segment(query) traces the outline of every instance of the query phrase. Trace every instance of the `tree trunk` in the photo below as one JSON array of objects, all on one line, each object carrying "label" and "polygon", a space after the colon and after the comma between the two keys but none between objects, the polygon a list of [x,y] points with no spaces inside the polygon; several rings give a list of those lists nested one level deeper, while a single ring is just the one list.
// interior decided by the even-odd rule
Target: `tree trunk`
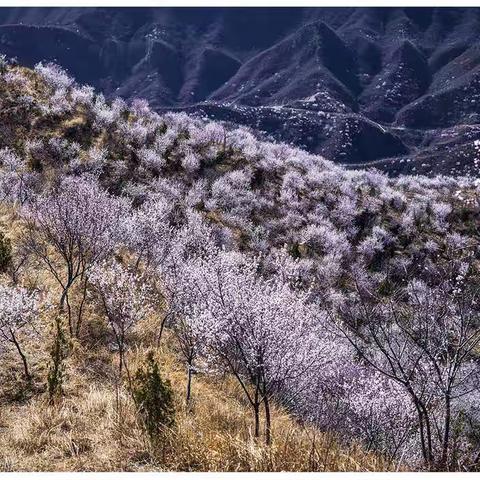
[{"label": "tree trunk", "polygon": [[119,354],[118,373],[117,382],[116,395],[116,399],[117,413],[120,425],[122,425],[121,405],[121,401],[120,390],[122,385],[123,369],[124,360],[123,359],[123,340],[118,341]]},{"label": "tree trunk", "polygon": [[432,440],[432,435],[430,419],[428,413],[427,408],[421,403],[421,407],[423,411],[424,417],[425,430],[427,443],[428,466],[431,470],[434,465],[433,449]]},{"label": "tree trunk", "polygon": [[159,347],[161,342],[161,338],[162,338],[165,327],[166,322],[168,318],[169,314],[165,315],[164,315],[160,324],[159,332],[157,336],[156,342],[156,346]]},{"label": "tree trunk", "polygon": [[417,409],[418,421],[420,433],[420,438],[422,450],[422,455],[424,459],[426,465],[429,470],[432,470],[433,465],[432,435],[430,421],[427,409],[423,403],[416,397],[412,395],[416,409]]},{"label": "tree trunk", "polygon": [[63,312],[64,310],[65,302],[68,290],[67,288],[64,288],[62,292],[62,294],[60,298],[59,307],[60,311]]},{"label": "tree trunk", "polygon": [[16,348],[22,361],[26,380],[29,382],[31,381],[31,375],[29,371],[27,359],[20,346],[12,329],[10,329],[11,337],[12,341]]},{"label": "tree trunk", "polygon": [[269,447],[271,444],[272,438],[271,417],[270,407],[268,395],[265,395],[263,400],[265,413],[265,437],[266,443]]},{"label": "tree trunk", "polygon": [[252,404],[254,411],[254,422],[255,420],[254,429],[254,434],[256,440],[260,437],[260,409],[261,401],[259,397],[260,395],[260,381],[258,377],[255,382],[256,385],[254,398]]},{"label": "tree trunk", "polygon": [[192,366],[189,362],[187,369],[188,368],[187,386],[186,391],[186,402],[187,408],[190,404],[191,398],[191,393],[192,373]]},{"label": "tree trunk", "polygon": [[414,391],[409,390],[409,393],[414,403],[417,413],[420,439],[422,454],[425,463],[430,469],[431,460],[429,450],[427,447],[425,420],[425,409],[424,407],[418,398],[413,392]]},{"label": "tree trunk", "polygon": [[82,287],[82,296],[80,304],[78,309],[77,320],[75,327],[75,334],[78,339],[79,336],[82,323],[83,311],[86,299],[87,293],[87,289],[88,279],[84,277]]},{"label": "tree trunk", "polygon": [[255,439],[258,439],[260,435],[260,411],[260,406],[257,402],[253,404],[254,414],[254,433]]},{"label": "tree trunk", "polygon": [[451,403],[450,394],[451,393],[447,392],[445,398],[445,409],[444,430],[442,450],[442,455],[440,465],[441,470],[448,470],[448,454],[450,439],[451,410]]},{"label": "tree trunk", "polygon": [[65,304],[67,307],[67,314],[69,329],[70,336],[73,337],[74,335],[74,330],[72,322],[71,309],[70,302],[69,304],[68,292],[69,288],[68,286],[63,289],[63,291],[60,300],[59,307],[60,313],[64,313],[65,311]]}]

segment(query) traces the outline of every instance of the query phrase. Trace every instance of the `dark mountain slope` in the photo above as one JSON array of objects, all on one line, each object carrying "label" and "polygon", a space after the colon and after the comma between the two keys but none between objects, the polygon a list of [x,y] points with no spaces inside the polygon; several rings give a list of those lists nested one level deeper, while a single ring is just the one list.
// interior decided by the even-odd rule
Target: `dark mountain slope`
[{"label": "dark mountain slope", "polygon": [[246,62],[233,78],[209,97],[209,100],[222,100],[254,106],[269,105],[282,105],[294,99],[301,99],[317,91],[328,92],[331,97],[352,110],[357,110],[354,94],[359,90],[353,55],[339,37],[323,22],[316,22],[303,27],[283,41]]},{"label": "dark mountain slope", "polygon": [[[396,112],[404,106],[409,104],[424,94],[430,83],[430,71],[426,60],[422,53],[409,41],[404,41],[393,53],[387,61],[389,68],[381,71],[363,91],[360,100],[364,114],[370,118],[380,122],[392,122]],[[379,95],[379,92],[384,92],[384,95]]]},{"label": "dark mountain slope", "polygon": [[[477,140],[478,106],[480,83],[480,9],[473,8],[0,8],[0,51],[29,65],[42,61],[55,61],[68,69],[81,81],[102,89],[107,96],[146,97],[155,109],[185,109],[190,112],[245,124],[279,140],[287,141],[327,156],[334,161],[353,165],[374,163],[389,172],[403,171],[414,172],[422,167],[424,173],[475,173],[472,143]],[[451,144],[457,147],[448,149],[441,146]],[[464,125],[471,125],[466,136]]]}]

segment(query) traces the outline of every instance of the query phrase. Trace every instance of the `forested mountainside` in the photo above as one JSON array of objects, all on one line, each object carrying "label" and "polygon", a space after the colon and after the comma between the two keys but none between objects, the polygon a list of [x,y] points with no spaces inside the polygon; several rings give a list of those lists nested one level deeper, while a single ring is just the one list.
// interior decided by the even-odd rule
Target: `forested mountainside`
[{"label": "forested mountainside", "polygon": [[392,175],[404,173],[478,175],[478,101],[480,10],[476,8],[357,8],[0,8],[0,51],[31,67],[39,61],[54,61],[66,68],[79,80],[102,90],[107,97],[146,98],[157,111],[175,109],[249,126],[280,141],[292,143],[337,163],[356,166],[373,162],[376,167]]},{"label": "forested mountainside", "polygon": [[34,70],[10,64],[3,58],[0,67],[0,192],[2,204],[0,331],[6,368],[1,369],[4,434],[0,443],[4,469],[87,469],[276,470],[377,470],[388,469],[475,470],[479,468],[480,305],[479,300],[479,182],[472,177],[404,176],[393,179],[375,170],[348,171],[323,158],[281,143],[260,142],[248,129],[194,118],[184,113],[155,113],[144,100],[108,100],[91,87],[79,85],[58,66],[39,63]]}]

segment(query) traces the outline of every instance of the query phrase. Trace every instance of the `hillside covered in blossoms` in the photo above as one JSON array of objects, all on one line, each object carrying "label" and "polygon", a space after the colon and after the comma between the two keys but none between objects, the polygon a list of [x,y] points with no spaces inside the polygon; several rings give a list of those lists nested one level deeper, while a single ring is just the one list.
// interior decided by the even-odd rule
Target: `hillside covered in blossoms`
[{"label": "hillside covered in blossoms", "polygon": [[107,101],[90,86],[80,85],[57,65],[37,63],[33,71],[0,58],[0,395],[0,468],[4,470],[105,470],[342,471],[422,470],[475,471],[480,469],[480,290],[479,269],[480,181],[473,177],[387,176],[376,170],[347,170],[322,158],[285,144],[261,142],[249,129],[193,118],[184,113],[155,113],[143,99]]}]

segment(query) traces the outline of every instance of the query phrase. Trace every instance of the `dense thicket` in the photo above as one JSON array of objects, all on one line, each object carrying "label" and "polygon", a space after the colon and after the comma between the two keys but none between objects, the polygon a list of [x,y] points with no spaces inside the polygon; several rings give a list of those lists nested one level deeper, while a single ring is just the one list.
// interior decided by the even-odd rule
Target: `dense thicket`
[{"label": "dense thicket", "polygon": [[[0,195],[3,202],[15,206],[26,224],[24,239],[14,249],[14,264],[20,268],[26,255],[44,265],[59,285],[58,311],[68,319],[70,336],[82,340],[85,303],[96,303],[111,328],[119,355],[117,383],[132,381],[125,357],[132,327],[152,309],[158,317],[158,342],[165,327],[176,336],[188,371],[187,405],[196,392],[192,374],[233,375],[251,409],[255,435],[260,437],[263,418],[267,445],[276,438],[271,430],[271,402],[281,403],[297,417],[340,435],[346,442],[360,441],[367,447],[412,467],[435,469],[477,469],[479,464],[480,307],[479,303],[479,181],[470,178],[404,177],[392,180],[376,171],[346,171],[319,157],[285,145],[260,142],[246,128],[233,129],[182,114],[157,115],[140,99],[128,105],[120,99],[108,103],[88,86],[79,86],[58,66],[41,64],[31,71],[2,62],[0,81]],[[15,321],[16,303],[10,316],[2,317],[7,341],[22,323]],[[31,300],[11,285],[12,295],[1,300],[19,303],[25,296],[28,311]],[[10,283],[19,282],[16,268]]]}]

